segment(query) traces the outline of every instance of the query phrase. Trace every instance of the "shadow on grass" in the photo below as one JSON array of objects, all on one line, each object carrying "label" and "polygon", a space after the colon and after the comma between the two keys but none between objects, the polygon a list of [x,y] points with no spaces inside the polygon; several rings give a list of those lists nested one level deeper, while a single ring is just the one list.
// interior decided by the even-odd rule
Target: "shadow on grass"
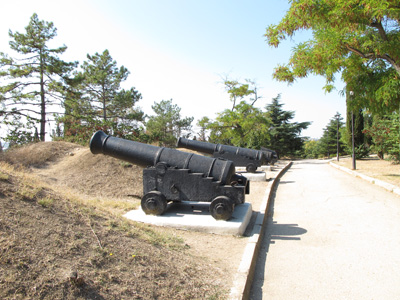
[{"label": "shadow on grass", "polygon": [[400,177],[400,174],[386,174],[383,176],[394,177]]}]

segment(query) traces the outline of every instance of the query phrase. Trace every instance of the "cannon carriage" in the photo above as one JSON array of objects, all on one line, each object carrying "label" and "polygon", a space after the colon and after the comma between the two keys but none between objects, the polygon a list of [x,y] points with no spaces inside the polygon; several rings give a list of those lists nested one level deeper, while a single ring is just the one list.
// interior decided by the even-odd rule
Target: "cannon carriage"
[{"label": "cannon carriage", "polygon": [[90,149],[93,154],[103,154],[135,164],[143,167],[143,196],[141,202],[141,207],[146,214],[159,215],[163,214],[167,208],[168,202],[194,201],[199,202],[210,202],[210,213],[216,220],[228,220],[232,216],[235,206],[245,202],[245,195],[249,193],[249,182],[245,177],[235,173],[235,166],[232,161],[198,155],[168,148],[160,147],[114,137],[99,131],[94,133],[90,141]]}]

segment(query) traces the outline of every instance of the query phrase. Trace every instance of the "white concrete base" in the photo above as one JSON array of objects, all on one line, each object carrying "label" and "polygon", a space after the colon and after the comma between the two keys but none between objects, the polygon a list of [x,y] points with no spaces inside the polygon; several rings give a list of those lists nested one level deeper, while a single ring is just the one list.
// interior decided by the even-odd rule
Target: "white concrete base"
[{"label": "white concrete base", "polygon": [[[262,171],[266,172],[270,172],[273,171],[272,168],[272,166],[268,165],[263,165],[257,168],[257,172]],[[239,172],[246,172],[246,167],[235,167],[236,171]]]},{"label": "white concrete base", "polygon": [[264,165],[258,168],[259,170],[267,172],[271,172],[272,170],[272,166],[268,165]]},{"label": "white concrete base", "polygon": [[240,171],[236,173],[238,173],[242,175],[248,179],[249,180],[254,182],[257,181],[265,181],[267,180],[267,176],[266,172],[262,172],[256,171],[258,172],[254,173],[240,172]]},{"label": "white concrete base", "polygon": [[146,215],[141,208],[130,211],[123,216],[131,220],[160,226],[170,227],[188,230],[203,232],[228,235],[243,235],[250,220],[252,213],[252,208],[251,203],[244,203],[236,206],[231,219],[227,221],[215,220],[209,212],[209,207],[210,203],[202,202],[188,202],[184,201],[179,203],[170,203],[165,213],[159,216],[150,215]]}]

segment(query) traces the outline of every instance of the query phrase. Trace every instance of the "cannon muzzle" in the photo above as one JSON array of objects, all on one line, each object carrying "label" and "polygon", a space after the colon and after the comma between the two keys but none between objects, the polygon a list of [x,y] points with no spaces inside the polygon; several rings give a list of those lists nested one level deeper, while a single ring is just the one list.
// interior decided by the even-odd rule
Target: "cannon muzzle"
[{"label": "cannon muzzle", "polygon": [[93,154],[98,154],[102,153],[106,155],[132,163],[143,167],[154,166],[161,162],[164,163],[170,167],[174,167],[178,169],[189,169],[191,173],[203,173],[205,177],[212,177],[215,181],[219,181],[223,184],[231,184],[235,176],[235,166],[232,161],[208,157],[180,151],[179,150],[155,146],[111,136],[106,134],[102,131],[98,131],[92,135],[90,142],[90,149]]},{"label": "cannon muzzle", "polygon": [[279,158],[277,152],[264,147],[261,147],[261,151],[263,151],[264,152],[267,159],[267,162],[272,165],[273,165],[277,162]]}]

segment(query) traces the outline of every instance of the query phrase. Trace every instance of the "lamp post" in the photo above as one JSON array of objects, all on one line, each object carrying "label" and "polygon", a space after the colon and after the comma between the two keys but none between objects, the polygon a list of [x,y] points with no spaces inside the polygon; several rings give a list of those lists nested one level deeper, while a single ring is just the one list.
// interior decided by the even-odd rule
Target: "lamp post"
[{"label": "lamp post", "polygon": [[339,161],[339,124],[340,114],[337,112],[335,116],[337,120],[337,161]]},{"label": "lamp post", "polygon": [[[352,109],[351,113],[351,117],[352,135],[352,170],[356,170],[356,166],[355,151],[354,131],[354,114]],[[348,92],[350,93],[351,98],[353,97],[354,93],[353,91]]]}]

